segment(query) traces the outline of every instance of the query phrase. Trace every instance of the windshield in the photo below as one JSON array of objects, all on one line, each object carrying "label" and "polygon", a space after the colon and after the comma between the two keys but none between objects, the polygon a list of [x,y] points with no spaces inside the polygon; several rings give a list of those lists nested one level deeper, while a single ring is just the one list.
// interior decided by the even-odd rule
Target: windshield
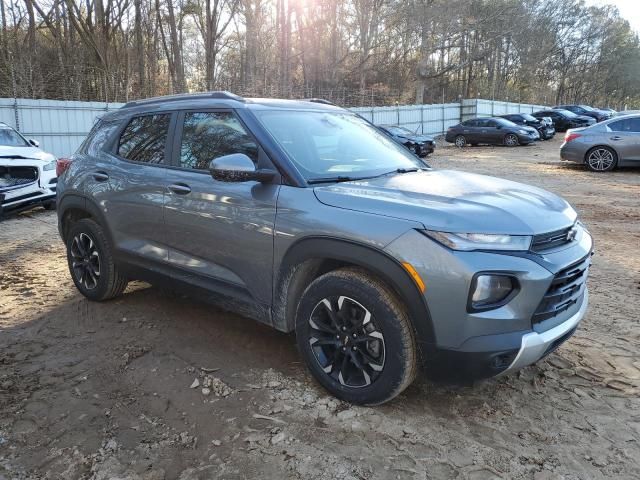
[{"label": "windshield", "polygon": [[410,130],[406,128],[402,127],[394,126],[390,126],[392,127],[387,127],[387,130],[397,135],[412,135],[415,133]]},{"label": "windshield", "polygon": [[513,122],[509,120],[507,120],[503,118],[495,118],[496,121],[503,126],[508,127],[515,127],[518,125]]},{"label": "windshield", "polygon": [[530,121],[536,122],[537,120],[536,118],[531,115],[527,114],[522,114],[522,116],[525,120]]},{"label": "windshield", "polygon": [[591,112],[595,111],[595,109],[589,106],[585,105],[580,105],[580,109],[581,108],[586,111],[591,111]]},{"label": "windshield", "polygon": [[11,128],[7,127],[0,127],[0,146],[6,146],[21,147],[30,146],[26,139],[17,132]]},{"label": "windshield", "polygon": [[568,110],[560,109],[556,110],[561,114],[571,118],[578,116],[576,114]]},{"label": "windshield", "polygon": [[266,129],[283,148],[305,178],[312,181],[323,178],[344,177],[362,178],[374,176],[402,169],[425,168],[425,164],[403,147],[359,117],[350,113],[335,112],[262,110],[254,112]]}]

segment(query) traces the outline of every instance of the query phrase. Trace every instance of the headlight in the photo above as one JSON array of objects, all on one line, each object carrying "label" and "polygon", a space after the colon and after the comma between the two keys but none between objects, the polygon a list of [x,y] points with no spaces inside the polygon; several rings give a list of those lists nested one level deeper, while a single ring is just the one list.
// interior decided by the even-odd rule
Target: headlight
[{"label": "headlight", "polygon": [[48,171],[55,170],[57,161],[55,160],[54,160],[49,163],[45,165],[44,165],[43,169],[44,171]]},{"label": "headlight", "polygon": [[518,133],[522,134],[520,135],[525,135],[529,133],[525,130],[519,130]]},{"label": "headlight", "polygon": [[512,276],[488,273],[476,275],[472,281],[468,306],[470,311],[478,311],[495,308],[504,305],[512,293],[516,292],[518,287],[517,280]]},{"label": "headlight", "polygon": [[529,249],[532,238],[531,236],[521,236],[497,234],[467,233],[459,233],[443,232],[424,230],[423,233],[432,239],[454,250],[468,251],[475,250],[497,250],[520,251],[525,251]]}]

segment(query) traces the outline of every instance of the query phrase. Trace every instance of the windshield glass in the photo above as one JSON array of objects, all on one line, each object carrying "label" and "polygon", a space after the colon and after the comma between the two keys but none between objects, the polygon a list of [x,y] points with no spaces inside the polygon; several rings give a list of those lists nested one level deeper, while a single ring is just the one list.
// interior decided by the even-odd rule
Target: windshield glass
[{"label": "windshield glass", "polygon": [[397,135],[412,135],[415,133],[410,130],[404,127],[392,126],[393,127],[388,127],[388,130]]},{"label": "windshield glass", "polygon": [[568,110],[558,109],[560,110],[557,110],[559,113],[571,118],[576,117],[578,116],[574,113]]},{"label": "windshield glass", "polygon": [[537,121],[537,119],[531,115],[527,114],[522,114],[522,116],[525,120],[529,121],[533,121],[533,122]]},{"label": "windshield glass", "polygon": [[30,144],[17,132],[11,128],[2,126],[0,126],[0,146],[10,146],[19,147],[30,146]]},{"label": "windshield glass", "polygon": [[503,126],[508,127],[515,127],[518,125],[513,122],[509,120],[507,120],[503,118],[495,118],[496,121]]},{"label": "windshield glass", "polygon": [[286,152],[307,180],[344,176],[358,178],[375,176],[401,169],[426,168],[425,164],[403,147],[356,115],[341,112],[287,111],[262,110],[254,112],[266,129]]},{"label": "windshield glass", "polygon": [[595,109],[589,106],[585,105],[580,105],[581,108],[586,111],[595,111]]}]

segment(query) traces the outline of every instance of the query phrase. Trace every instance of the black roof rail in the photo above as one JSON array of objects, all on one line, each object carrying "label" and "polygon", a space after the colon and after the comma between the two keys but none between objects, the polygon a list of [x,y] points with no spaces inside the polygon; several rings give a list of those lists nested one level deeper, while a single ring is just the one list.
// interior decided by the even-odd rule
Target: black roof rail
[{"label": "black roof rail", "polygon": [[131,101],[125,104],[122,108],[130,107],[155,103],[177,101],[191,99],[213,99],[232,100],[244,103],[246,103],[246,98],[239,96],[227,91],[214,91],[210,92],[188,93],[155,97]]},{"label": "black roof rail", "polygon": [[306,101],[310,102],[324,104],[328,105],[337,106],[336,104],[325,99],[319,98],[311,98]]}]

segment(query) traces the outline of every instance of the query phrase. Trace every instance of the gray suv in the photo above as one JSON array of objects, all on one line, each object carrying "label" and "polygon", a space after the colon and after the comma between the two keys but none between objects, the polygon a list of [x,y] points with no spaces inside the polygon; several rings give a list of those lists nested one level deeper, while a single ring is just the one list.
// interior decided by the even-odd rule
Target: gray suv
[{"label": "gray suv", "polygon": [[394,398],[412,382],[420,369],[428,376],[450,380],[485,378],[512,372],[547,355],[573,334],[588,306],[586,283],[593,241],[568,202],[544,190],[509,181],[456,171],[435,171],[361,117],[325,102],[245,99],[223,91],[134,101],[101,118],[60,176],[58,184],[59,232],[67,247],[69,269],[77,289],[90,300],[106,300],[122,294],[131,278],[184,287],[190,292],[205,292],[226,308],[254,318],[284,332],[295,332],[300,353],[317,381],[340,399],[362,404],[379,404]]}]

